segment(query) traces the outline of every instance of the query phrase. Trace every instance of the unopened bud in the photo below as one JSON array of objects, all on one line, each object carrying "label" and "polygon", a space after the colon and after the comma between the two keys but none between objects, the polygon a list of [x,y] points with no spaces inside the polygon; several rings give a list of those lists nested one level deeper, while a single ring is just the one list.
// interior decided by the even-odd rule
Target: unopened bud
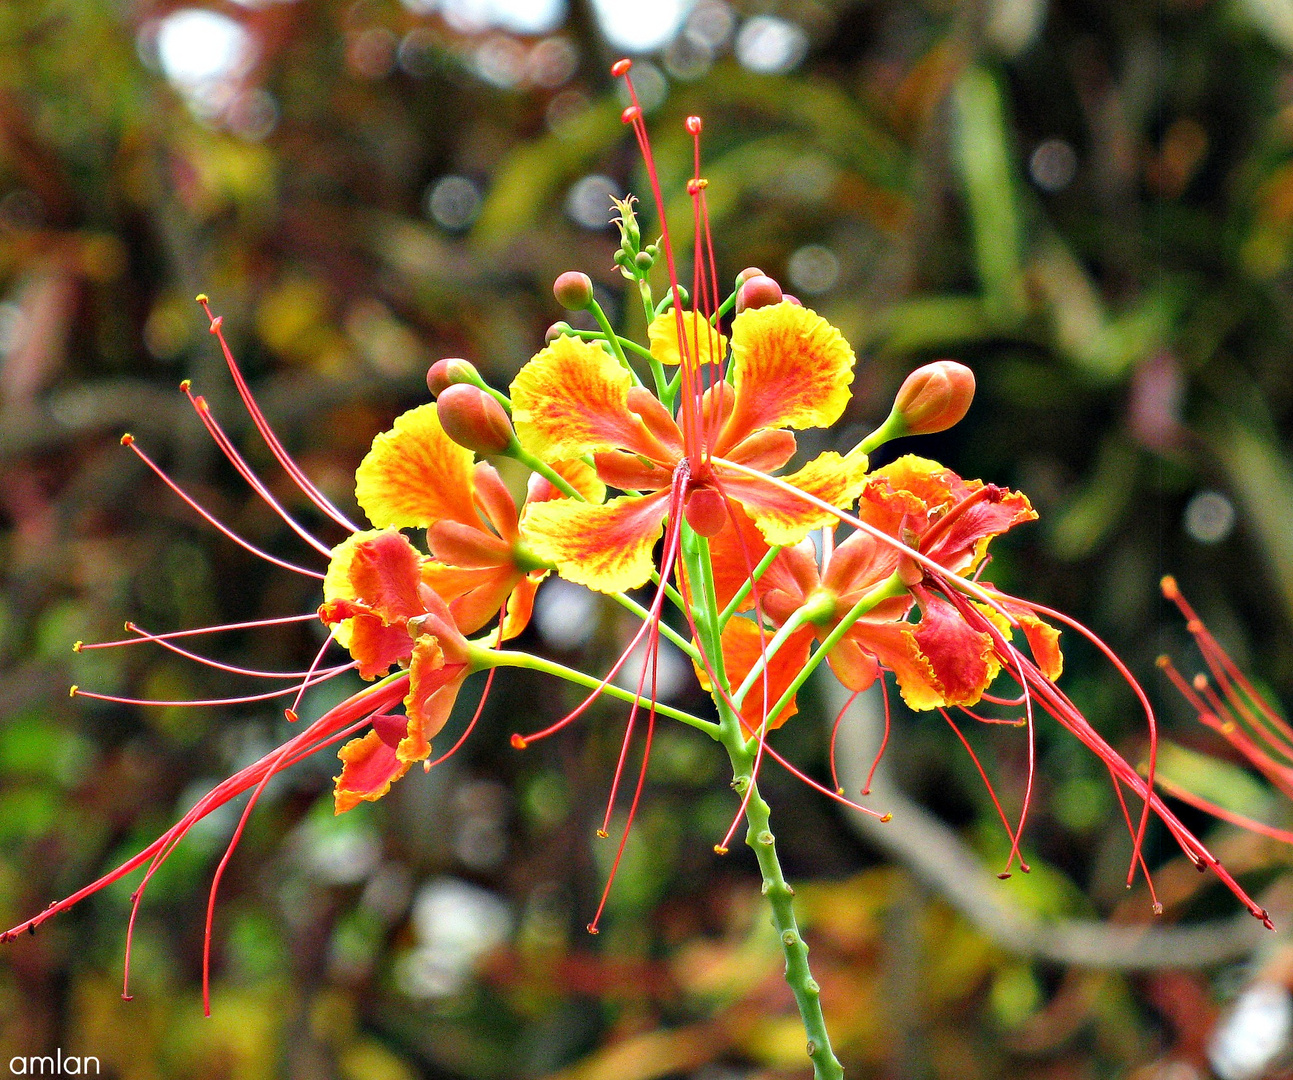
[{"label": "unopened bud", "polygon": [[591,279],[586,274],[576,271],[568,271],[557,277],[553,287],[554,296],[563,307],[572,311],[580,311],[588,309],[593,301],[593,291]]},{"label": "unopened bud", "polygon": [[545,343],[550,344],[562,336],[571,333],[573,329],[569,323],[564,321],[559,321],[552,324],[545,333]]},{"label": "unopened bud", "polygon": [[480,380],[479,373],[471,362],[458,358],[446,358],[433,363],[427,373],[427,386],[433,397],[437,397],[452,385],[464,383],[477,384]]},{"label": "unopened bud", "polygon": [[920,367],[906,378],[895,398],[893,412],[901,418],[907,434],[929,434],[943,431],[955,425],[964,417],[972,402],[975,390],[975,377],[968,367],[951,360],[943,360]]},{"label": "unopened bud", "polygon": [[760,268],[751,266],[744,269],[736,276],[736,287],[738,288],[751,278],[760,276],[764,276],[764,273]]},{"label": "unopened bud", "polygon": [[453,441],[478,453],[487,454],[503,453],[513,446],[515,437],[510,420],[502,406],[491,396],[473,385],[459,383],[449,386],[440,395],[437,401],[437,411],[442,428]]},{"label": "unopened bud", "polygon": [[795,306],[803,306],[801,301],[796,297],[790,294],[784,294],[782,298],[784,302],[789,303]]},{"label": "unopened bud", "polygon": [[737,291],[736,310],[739,313],[745,310],[770,306],[781,302],[784,295],[779,284],[773,279],[765,275],[755,275],[746,279]]}]

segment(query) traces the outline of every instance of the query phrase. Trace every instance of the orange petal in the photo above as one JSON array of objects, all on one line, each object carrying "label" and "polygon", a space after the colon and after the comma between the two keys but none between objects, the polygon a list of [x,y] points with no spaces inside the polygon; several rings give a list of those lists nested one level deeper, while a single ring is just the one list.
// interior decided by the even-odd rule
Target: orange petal
[{"label": "orange petal", "polygon": [[361,801],[374,801],[385,795],[393,782],[399,779],[407,772],[410,764],[397,758],[395,749],[382,740],[375,730],[371,730],[362,737],[348,742],[337,753],[343,764],[341,775],[335,777],[334,799],[335,813],[340,814],[350,810]]},{"label": "orange petal", "polygon": [[846,608],[856,602],[863,593],[887,578],[897,569],[900,557],[896,548],[859,529],[836,547],[825,567],[822,577],[824,586],[838,596]]},{"label": "orange petal", "polygon": [[437,640],[432,635],[421,635],[414,645],[409,671],[409,691],[404,701],[408,719],[407,733],[396,749],[397,757],[404,762],[420,761],[428,757],[431,750],[431,741],[440,731],[449,717],[459,689],[469,669],[463,664],[446,664],[444,654]]},{"label": "orange petal", "polygon": [[676,367],[683,360],[679,344],[679,324],[681,323],[686,339],[687,354],[697,366],[712,363],[719,363],[726,357],[728,339],[713,328],[702,314],[692,311],[682,311],[680,320],[679,313],[671,309],[654,318],[647,329],[651,355],[663,365]]},{"label": "orange petal", "polygon": [[658,490],[669,486],[672,480],[671,472],[652,462],[646,461],[638,455],[620,451],[610,451],[596,454],[594,458],[597,475],[609,486],[624,491]]},{"label": "orange petal", "polygon": [[434,403],[412,409],[396,419],[393,429],[378,436],[356,472],[356,499],[375,526],[401,528],[422,527],[447,519],[475,525],[480,522],[473,504],[472,452],[450,440],[442,429]]},{"label": "orange petal", "polygon": [[734,319],[732,334],[732,358],[736,403],[718,444],[720,454],[755,431],[764,428],[804,428],[829,426],[839,419],[849,399],[855,356],[838,330],[809,309],[786,302],[743,312]]},{"label": "orange petal", "polygon": [[878,661],[874,655],[864,650],[856,640],[846,635],[837,642],[828,653],[827,661],[835,675],[844,687],[856,693],[864,691],[872,685],[879,674],[880,668]]},{"label": "orange petal", "polygon": [[1060,631],[1031,613],[1021,612],[1013,612],[1027,640],[1035,661],[1045,676],[1053,682],[1060,677],[1063,667],[1063,657],[1059,647]]},{"label": "orange petal", "polygon": [[360,604],[373,613],[343,619],[331,626],[333,636],[360,664],[360,674],[366,678],[373,678],[407,656],[412,645],[404,626],[408,618],[423,612],[417,592],[421,558],[402,535],[391,530],[375,530],[355,534],[333,549],[323,585],[325,603]]},{"label": "orange petal", "polygon": [[[735,503],[724,527],[709,543],[717,603],[721,609],[727,606],[768,551],[768,545],[747,514]],[[781,621],[800,605],[818,583],[816,561],[813,555],[796,546],[784,548],[760,578],[757,587],[764,613],[775,621]],[[753,589],[739,610],[749,610],[754,607]]]},{"label": "orange petal", "polygon": [[[766,696],[762,677],[758,678],[745,697],[740,708],[743,724],[749,733],[756,732],[762,723],[765,712],[776,704],[807,662],[809,646],[813,637],[813,628],[806,626],[792,633],[767,665]],[[739,687],[758,661],[772,636],[772,632],[765,630],[762,635],[754,622],[745,618],[732,618],[721,635],[724,664],[730,686]],[[770,723],[771,729],[779,727],[798,711],[794,698]]]},{"label": "orange petal", "polygon": [[[722,474],[721,486],[725,494],[741,503],[769,544],[786,546],[796,543],[814,529],[838,521],[837,516],[763,479],[737,475],[717,464],[715,469]],[[779,478],[783,482],[832,506],[848,507],[866,484],[867,456],[855,450],[845,457],[827,450],[795,473]]]},{"label": "orange petal", "polygon": [[656,460],[669,461],[669,454],[627,405],[632,376],[599,346],[563,335],[528,362],[512,382],[513,423],[522,446],[545,461],[573,459],[604,450],[627,449]]},{"label": "orange petal", "polygon": [[915,629],[915,637],[921,651],[928,659],[943,697],[942,705],[974,705],[1000,671],[991,636],[969,626],[953,604],[923,590],[917,590],[921,607],[921,618]]},{"label": "orange petal", "polygon": [[427,546],[432,555],[441,562],[465,568],[508,567],[512,562],[512,546],[490,531],[479,526],[473,527],[454,521],[443,521],[432,525],[427,531]]},{"label": "orange petal", "polygon": [[667,512],[670,493],[666,491],[643,496],[622,496],[599,505],[563,500],[526,506],[521,525],[524,540],[538,557],[557,566],[559,574],[568,580],[609,594],[640,586],[649,580],[655,567],[652,553]]},{"label": "orange petal", "polygon": [[539,585],[547,575],[548,571],[539,571],[528,575],[522,579],[511,592],[508,598],[502,633],[502,640],[509,640],[519,635],[527,627],[532,615],[535,597]]},{"label": "orange petal", "polygon": [[782,429],[761,429],[741,441],[725,455],[728,459],[767,472],[771,472],[784,466],[795,453],[797,446],[796,440],[792,432]]},{"label": "orange petal", "polygon": [[475,494],[478,506],[497,534],[510,544],[517,539],[517,527],[518,513],[515,500],[493,466],[486,462],[478,462],[474,468]]},{"label": "orange petal", "polygon": [[862,619],[848,631],[846,638],[852,640],[865,652],[875,657],[882,665],[895,673],[901,694],[908,707],[916,711],[929,710],[949,703],[935,675],[933,665],[920,649],[912,625],[901,621],[874,623]]}]

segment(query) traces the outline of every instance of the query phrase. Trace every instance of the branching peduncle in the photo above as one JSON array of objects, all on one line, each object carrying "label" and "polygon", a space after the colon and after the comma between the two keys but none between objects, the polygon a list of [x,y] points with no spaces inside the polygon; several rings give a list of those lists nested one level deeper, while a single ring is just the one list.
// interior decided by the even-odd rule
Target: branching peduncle
[{"label": "branching peduncle", "polygon": [[[762,891],[772,907],[772,920],[786,960],[785,977],[796,1001],[807,1036],[807,1052],[814,1069],[814,1080],[842,1080],[843,1070],[832,1050],[820,1002],[820,989],[808,966],[808,948],[800,932],[793,907],[793,891],[782,873],[770,824],[770,808],[757,789],[754,771],[757,749],[747,746],[739,718],[731,706],[726,673],[722,664],[720,615],[715,597],[712,570],[707,542],[683,525],[682,555],[689,579],[697,584],[692,611],[702,648],[713,669],[716,685],[712,695],[719,711],[720,723],[714,727],[713,737],[726,748],[733,768],[733,789],[744,799],[747,824],[746,843],[754,851],[762,876]],[[779,715],[780,707],[769,715]]]}]

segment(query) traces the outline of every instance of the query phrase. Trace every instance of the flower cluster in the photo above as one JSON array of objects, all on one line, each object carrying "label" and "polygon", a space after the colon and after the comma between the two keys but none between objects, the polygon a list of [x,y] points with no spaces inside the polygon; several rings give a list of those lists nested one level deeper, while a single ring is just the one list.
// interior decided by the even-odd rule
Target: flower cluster
[{"label": "flower cluster", "polygon": [[[433,748],[468,677],[509,666],[538,670],[586,687],[590,696],[556,725],[511,740],[519,749],[568,725],[603,693],[632,705],[606,814],[608,823],[639,716],[646,713],[644,750],[620,851],[643,789],[655,723],[663,715],[706,732],[728,752],[740,805],[720,852],[746,819],[820,1076],[835,1068],[757,782],[764,759],[772,759],[836,800],[883,817],[801,772],[770,745],[768,734],[796,714],[796,692],[823,661],[855,693],[891,676],[911,709],[940,712],[959,735],[951,710],[970,711],[981,700],[1019,707],[1030,738],[1030,774],[1020,819],[1001,818],[1013,844],[1004,877],[1017,857],[1032,788],[1031,740],[1039,706],[1102,758],[1118,791],[1142,800],[1139,825],[1123,805],[1135,844],[1134,873],[1149,814],[1157,814],[1196,865],[1213,867],[1258,918],[1267,918],[1153,792],[1153,774],[1143,778],[1099,735],[1056,684],[1062,665],[1057,623],[1088,633],[1067,617],[1005,594],[983,578],[992,539],[1037,517],[1024,494],[961,477],[936,462],[908,455],[872,472],[868,455],[895,437],[944,430],[965,416],[975,389],[970,370],[947,360],[918,369],[902,386],[889,417],[855,447],[823,452],[794,469],[798,431],[834,426],[848,406],[856,357],[841,332],[754,267],[741,272],[731,293],[722,297],[710,239],[697,117],[686,122],[696,145],[690,290],[682,287],[640,107],[623,113],[639,140],[663,230],[658,243],[645,243],[631,199],[617,204],[621,244],[615,261],[643,303],[648,329],[645,344],[616,334],[583,273],[562,274],[554,293],[569,310],[590,313],[597,330],[557,323],[505,393],[487,385],[466,360],[441,360],[427,375],[434,402],[418,405],[377,438],[357,470],[355,495],[371,527],[357,528],[305,477],[266,425],[213,317],[211,322],[243,399],[277,459],[305,494],[348,535],[331,547],[300,529],[247,466],[202,399],[190,395],[199,416],[241,474],[328,561],[324,572],[274,561],[322,581],[321,619],[330,637],[309,671],[282,674],[296,698],[323,679],[351,669],[373,684],[325,714],[285,745],[222,784],[152,845],[109,875],[16,929],[24,930],[147,862],[144,884],[197,819],[242,792],[253,791],[243,822],[269,778],[308,754],[341,742],[334,800],[338,814],[382,797],[414,764],[434,765]],[[550,573],[608,595],[641,618],[641,627],[621,657],[602,675],[589,675],[504,646],[526,627],[540,583]],[[687,654],[713,700],[714,714],[700,717],[657,703],[654,683],[662,635]],[[515,458],[532,473],[520,505],[486,456]],[[83,648],[150,642],[198,658],[174,643],[189,632],[155,635],[135,628],[132,638]],[[649,657],[632,692],[612,681],[638,647]],[[662,266],[668,287],[658,301],[651,286]],[[674,630],[663,616],[674,604],[686,630]],[[349,659],[325,667],[328,648],[344,649]],[[1016,684],[1006,697],[990,693],[998,679]],[[423,551],[405,530],[426,530]],[[629,593],[650,588],[645,606]],[[228,536],[242,540],[189,500]]]}]

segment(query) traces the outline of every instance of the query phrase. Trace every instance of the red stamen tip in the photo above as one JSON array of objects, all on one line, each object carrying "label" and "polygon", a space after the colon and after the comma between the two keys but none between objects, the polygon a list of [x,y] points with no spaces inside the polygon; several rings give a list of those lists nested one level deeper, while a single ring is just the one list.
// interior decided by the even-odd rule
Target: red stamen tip
[{"label": "red stamen tip", "polygon": [[1202,691],[1208,687],[1208,681],[1207,676],[1202,673],[1198,673],[1193,677],[1192,684],[1195,690]]},{"label": "red stamen tip", "polygon": [[690,134],[695,135],[700,134],[703,127],[703,123],[701,117],[693,115],[687,117],[685,123],[686,129]]},{"label": "red stamen tip", "polygon": [[129,433],[125,433],[121,436],[120,443],[123,447],[130,447],[135,441],[133,434]]},{"label": "red stamen tip", "polygon": [[1001,872],[996,875],[999,880],[1009,880],[1013,875],[1009,872]]},{"label": "red stamen tip", "polygon": [[195,299],[198,304],[203,305],[209,303],[209,298],[207,294],[203,293],[199,293]]},{"label": "red stamen tip", "polygon": [[642,112],[640,106],[632,105],[623,110],[621,117],[622,123],[630,124],[641,118]]},{"label": "red stamen tip", "polygon": [[1166,599],[1173,600],[1179,596],[1179,589],[1175,578],[1170,575],[1166,575],[1161,580],[1160,584],[1162,593]]},{"label": "red stamen tip", "polygon": [[599,828],[596,832],[596,836],[601,839],[606,839],[609,835],[607,831]]},{"label": "red stamen tip", "polygon": [[202,395],[198,395],[193,398],[193,405],[201,412],[209,412],[209,406],[204,396]]},{"label": "red stamen tip", "polygon": [[599,930],[594,923],[589,923],[586,928],[587,932],[591,935],[597,935],[599,932]]},{"label": "red stamen tip", "polygon": [[729,850],[727,847],[721,844],[715,844],[713,848],[715,854],[722,856],[728,854]]},{"label": "red stamen tip", "polygon": [[214,335],[218,335],[222,326],[223,320],[223,315],[213,317],[210,323],[209,332]]},{"label": "red stamen tip", "polygon": [[513,748],[517,750],[524,750],[528,746],[526,739],[518,733],[514,733],[510,739],[510,743]]},{"label": "red stamen tip", "polygon": [[695,178],[687,181],[687,191],[689,195],[694,196],[698,195],[702,190],[708,186],[708,180],[704,178]]},{"label": "red stamen tip", "polygon": [[285,718],[290,722],[294,723],[298,721],[299,716],[292,708],[286,708],[284,711]]},{"label": "red stamen tip", "polygon": [[624,76],[632,68],[632,60],[628,58],[621,58],[612,65],[610,69],[611,75],[616,78]]},{"label": "red stamen tip", "polygon": [[1031,872],[1031,866],[1021,861],[1020,866],[1021,872],[1027,874]]},{"label": "red stamen tip", "polygon": [[1152,906],[1153,914],[1160,917],[1163,914],[1164,908],[1163,904],[1159,901],[1155,901]]},{"label": "red stamen tip", "polygon": [[1160,655],[1156,661],[1156,666],[1161,669],[1166,669],[1171,663],[1170,658],[1165,655]]}]

